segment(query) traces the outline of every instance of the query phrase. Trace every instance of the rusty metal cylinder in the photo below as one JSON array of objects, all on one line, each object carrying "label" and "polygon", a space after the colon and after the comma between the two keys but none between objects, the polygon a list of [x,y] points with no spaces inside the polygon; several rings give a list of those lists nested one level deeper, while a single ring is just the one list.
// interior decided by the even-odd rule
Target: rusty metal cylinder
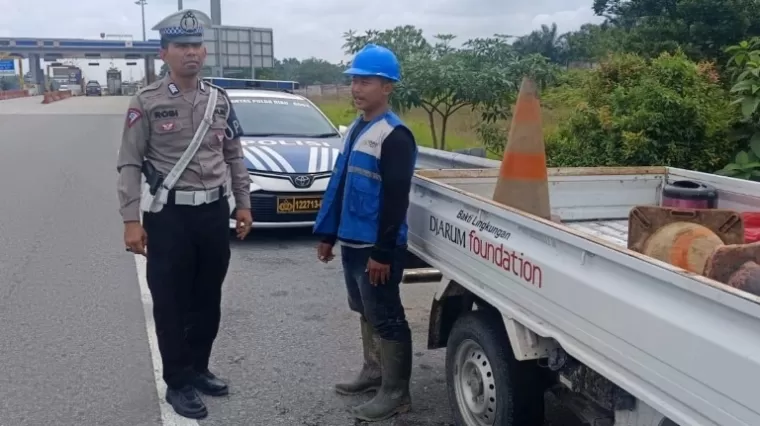
[{"label": "rusty metal cylinder", "polygon": [[675,222],[664,226],[655,232],[646,242],[643,250],[643,254],[694,273],[703,274],[708,261],[715,250],[725,244],[716,234],[706,227],[698,224],[686,222]]}]

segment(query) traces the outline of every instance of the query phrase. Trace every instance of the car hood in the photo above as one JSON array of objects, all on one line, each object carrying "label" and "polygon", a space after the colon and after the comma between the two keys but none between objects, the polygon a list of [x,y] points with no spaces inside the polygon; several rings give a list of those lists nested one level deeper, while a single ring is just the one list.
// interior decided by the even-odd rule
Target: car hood
[{"label": "car hood", "polygon": [[251,171],[259,171],[279,173],[315,173],[332,171],[340,150],[342,142],[341,137],[316,139],[296,138],[286,138],[282,137],[267,139],[247,137],[241,138],[246,167]]}]

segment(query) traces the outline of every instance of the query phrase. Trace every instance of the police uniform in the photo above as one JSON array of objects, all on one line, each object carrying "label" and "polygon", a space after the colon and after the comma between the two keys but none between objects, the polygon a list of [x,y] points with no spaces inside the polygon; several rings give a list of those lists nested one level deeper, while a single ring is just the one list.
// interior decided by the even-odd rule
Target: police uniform
[{"label": "police uniform", "polygon": [[[227,199],[231,194],[238,209],[250,209],[249,178],[239,137],[242,131],[229,99],[222,89],[199,80],[195,90],[182,92],[169,75],[141,90],[131,99],[124,124],[121,147],[118,156],[118,193],[124,222],[141,220],[142,162],[147,161],[165,178],[185,151],[202,121],[213,89],[219,90],[210,127],[196,153],[167,196],[159,212],[143,210],[142,219],[147,236],[147,282],[153,298],[156,332],[163,363],[163,377],[168,387],[167,398],[178,413],[188,417],[203,418],[207,410],[194,390],[213,395],[227,394],[227,386],[208,371],[209,358],[220,320],[221,287],[226,275],[230,258],[229,221],[231,206]],[[165,41],[180,43],[202,43],[203,26],[209,26],[211,20],[200,11],[182,10],[169,16],[155,27]]]}]

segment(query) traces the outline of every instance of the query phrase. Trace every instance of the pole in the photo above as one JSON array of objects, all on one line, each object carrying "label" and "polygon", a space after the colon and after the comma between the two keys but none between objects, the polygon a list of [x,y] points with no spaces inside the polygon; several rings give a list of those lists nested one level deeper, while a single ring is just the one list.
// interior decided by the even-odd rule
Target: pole
[{"label": "pole", "polygon": [[20,90],[24,90],[25,87],[23,67],[23,60],[22,58],[18,58],[19,68],[19,78]]},{"label": "pole", "polygon": [[148,2],[145,0],[136,0],[135,3],[136,4],[141,6],[142,26],[142,31],[143,41],[146,41],[146,37],[145,16],[145,6]]},{"label": "pole", "polygon": [[183,2],[182,0],[178,0],[178,10],[183,10]]},{"label": "pole", "polygon": [[147,1],[143,0],[140,2],[141,6],[142,26],[142,35],[143,41],[146,41],[146,36],[145,15],[145,10],[144,10],[146,2]]}]

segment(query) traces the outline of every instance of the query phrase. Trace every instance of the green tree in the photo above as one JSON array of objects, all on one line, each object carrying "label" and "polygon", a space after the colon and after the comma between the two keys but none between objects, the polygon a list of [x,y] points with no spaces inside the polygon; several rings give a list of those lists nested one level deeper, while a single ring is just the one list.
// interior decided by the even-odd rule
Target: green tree
[{"label": "green tree", "polygon": [[746,149],[736,154],[734,160],[716,173],[728,176],[760,181],[760,38],[754,38],[726,49],[727,53],[733,54],[727,65],[732,74],[734,84],[730,91],[734,97],[733,104],[738,105],[741,111],[741,122],[734,139],[746,143]]},{"label": "green tree", "polygon": [[586,62],[588,63],[597,62],[605,57],[612,52],[618,51],[625,38],[626,34],[621,28],[608,24],[583,24],[579,30],[570,32],[563,34],[562,39],[564,43],[565,52],[565,56],[568,62]]},{"label": "green tree", "polygon": [[424,36],[422,30],[410,25],[406,25],[384,30],[367,30],[363,35],[358,35],[354,30],[350,30],[344,33],[343,37],[345,41],[342,48],[349,54],[354,54],[360,50],[368,43],[373,43],[387,47],[394,52],[401,62],[412,56],[417,56],[423,54],[433,54],[434,46],[430,44]]},{"label": "green tree", "polygon": [[325,84],[341,84],[346,82],[346,79],[341,72],[346,68],[343,64],[334,64],[322,59],[312,57],[302,61],[295,58],[286,58],[282,60],[275,59],[273,68],[257,70],[257,78],[264,79],[272,79],[293,81],[297,81],[303,86]]},{"label": "green tree", "polygon": [[681,52],[674,54],[665,53],[651,61],[633,54],[617,54],[606,60],[584,80],[580,81],[580,97],[571,116],[559,125],[557,132],[547,135],[547,158],[551,166],[640,166],[663,165],[710,172],[729,161],[738,146],[738,142],[727,142],[729,130],[735,122],[735,115],[728,98],[717,78],[717,71],[708,63],[694,63]]},{"label": "green tree", "polygon": [[9,90],[14,90],[19,89],[19,82],[17,76],[0,76],[0,91]]},{"label": "green tree", "polygon": [[345,81],[343,74],[343,68],[337,65],[324,60],[312,57],[301,61],[297,71],[297,80],[303,85],[338,84]]},{"label": "green tree", "polygon": [[344,46],[347,54],[355,54],[368,43],[383,45],[394,51],[399,59],[402,70],[402,80],[396,86],[392,99],[392,106],[401,112],[416,107],[423,109],[427,114],[434,148],[446,149],[447,126],[452,115],[465,108],[479,111],[483,119],[491,121],[504,116],[508,110],[508,103],[514,96],[516,84],[524,73],[535,72],[543,76],[546,60],[532,56],[522,62],[502,35],[487,39],[475,39],[467,41],[462,48],[455,48],[450,44],[456,37],[449,34],[435,35],[435,43],[428,42],[420,30],[412,26],[402,26],[383,31],[371,30],[362,35],[357,35],[352,31],[345,33],[346,42]]},{"label": "green tree", "polygon": [[532,31],[530,34],[523,36],[517,38],[512,45],[517,52],[522,55],[539,54],[556,63],[566,63],[568,59],[566,40],[566,36],[559,34],[556,22],[549,25],[541,25],[540,29]]},{"label": "green tree", "polygon": [[606,17],[610,23],[626,30],[627,34],[620,48],[651,58],[658,56],[661,52],[681,49],[691,58],[695,60],[709,59],[724,62],[726,58],[725,47],[760,34],[760,0],[594,0],[593,8],[597,15]]}]

